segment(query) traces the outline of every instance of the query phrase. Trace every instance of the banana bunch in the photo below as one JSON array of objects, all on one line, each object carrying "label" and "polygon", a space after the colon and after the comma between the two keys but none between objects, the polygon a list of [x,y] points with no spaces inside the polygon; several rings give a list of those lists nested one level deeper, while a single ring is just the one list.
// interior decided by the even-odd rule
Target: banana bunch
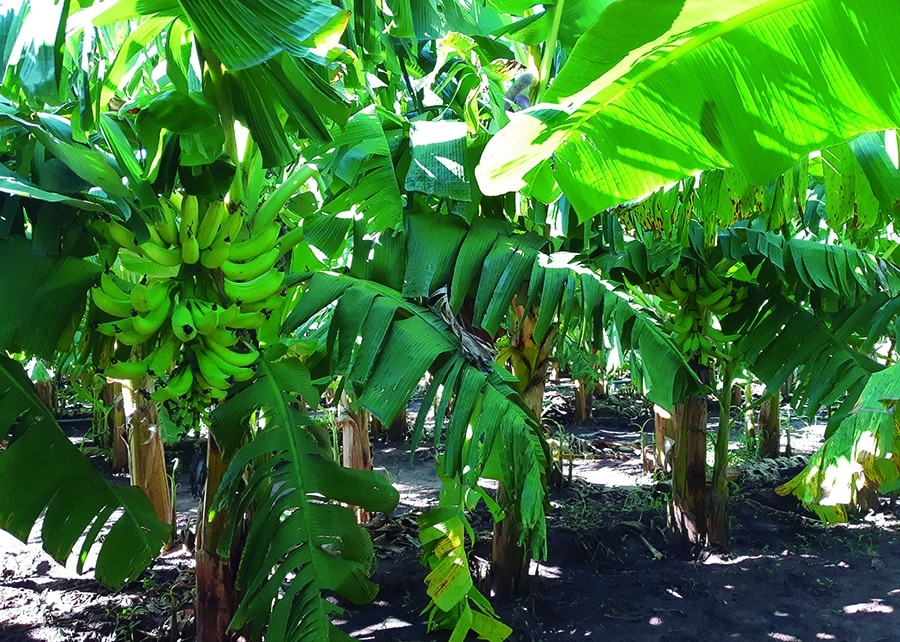
[{"label": "banana bunch", "polygon": [[245,221],[240,207],[230,208],[222,199],[203,204],[196,196],[174,194],[171,199],[162,199],[162,215],[149,229],[149,238],[140,244],[132,231],[112,218],[96,223],[101,235],[124,252],[133,252],[164,268],[179,268],[176,277],[141,276],[135,283],[107,269],[89,294],[100,319],[91,326],[122,345],[133,346],[130,359],[112,362],[104,372],[109,377],[134,379],[148,376],[157,377],[159,384],[151,396],[154,401],[182,401],[188,404],[207,403],[224,398],[232,384],[253,378],[258,352],[252,345],[250,332],[260,328],[285,303],[287,291],[283,286],[285,275],[281,268],[281,225],[276,221],[257,230]]},{"label": "banana bunch", "polygon": [[735,288],[732,279],[723,280],[710,270],[699,274],[683,266],[664,276],[649,282],[648,290],[660,298],[660,308],[672,314],[671,327],[673,341],[687,358],[696,358],[705,365],[715,358],[726,358],[719,346],[738,339],[738,335],[725,335],[718,326],[718,318],[739,309],[748,294],[746,288]]}]

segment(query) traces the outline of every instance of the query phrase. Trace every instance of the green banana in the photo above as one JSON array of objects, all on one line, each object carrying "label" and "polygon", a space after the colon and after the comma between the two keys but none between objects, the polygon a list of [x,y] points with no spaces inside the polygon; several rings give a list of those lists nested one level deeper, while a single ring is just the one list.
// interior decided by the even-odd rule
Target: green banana
[{"label": "green banana", "polygon": [[671,314],[677,314],[680,312],[681,308],[676,302],[672,301],[665,300],[661,300],[659,304],[659,308]]},{"label": "green banana", "polygon": [[221,242],[217,240],[209,247],[201,250],[199,260],[200,264],[206,268],[212,270],[220,267],[226,262],[228,253],[230,248],[230,242],[223,239]]},{"label": "green banana", "polygon": [[181,223],[179,231],[180,242],[183,246],[189,237],[196,238],[199,220],[199,202],[196,196],[192,195],[184,195],[182,199],[181,208]]},{"label": "green banana", "polygon": [[223,200],[216,199],[211,202],[200,219],[195,235],[201,251],[207,248],[213,243],[223,223],[228,215],[227,209]]},{"label": "green banana", "polygon": [[139,333],[146,335],[151,335],[159,330],[172,313],[173,302],[171,297],[167,296],[162,299],[159,305],[144,313],[141,313],[136,310],[132,311],[132,320],[134,329]]},{"label": "green banana", "polygon": [[130,316],[131,312],[131,308],[130,299],[117,299],[112,297],[98,285],[91,288],[91,297],[97,308],[110,315],[124,318]]},{"label": "green banana", "polygon": [[180,340],[173,334],[168,334],[160,343],[158,346],[146,359],[148,367],[148,373],[155,376],[160,376],[169,371],[177,358],[182,344]]},{"label": "green banana", "polygon": [[176,370],[170,377],[164,386],[156,389],[150,396],[151,400],[158,402],[174,400],[186,395],[194,382],[193,371],[191,367],[187,365],[183,365]]},{"label": "green banana", "polygon": [[200,258],[200,248],[196,237],[192,232],[183,240],[181,247],[181,258],[184,263],[190,265],[196,264]]},{"label": "green banana", "polygon": [[730,296],[732,287],[731,281],[715,290],[703,293],[698,293],[696,300],[699,305],[704,308],[710,308],[716,305],[721,300]]},{"label": "green banana", "polygon": [[281,229],[280,223],[275,222],[264,228],[257,234],[247,239],[236,242],[232,238],[228,259],[235,262],[245,261],[255,257],[275,246],[279,236]]},{"label": "green banana", "polygon": [[676,301],[682,302],[688,299],[690,295],[686,288],[686,284],[683,286],[674,278],[669,281],[669,287],[672,294]]},{"label": "green banana", "polygon": [[227,259],[221,266],[225,278],[235,281],[248,281],[258,277],[272,268],[279,255],[279,248],[276,246],[265,251],[254,258],[244,262],[238,262]]},{"label": "green banana", "polygon": [[124,379],[131,380],[140,379],[148,375],[148,371],[147,364],[143,361],[115,361],[103,371],[104,376],[115,379]]},{"label": "green banana", "polygon": [[[227,360],[208,348],[204,343],[195,346],[195,353],[198,358],[198,364],[205,360],[211,361],[214,365],[216,369],[224,373],[232,382],[245,381],[251,379],[255,374],[255,370],[248,365],[235,365],[232,360]],[[254,362],[257,357],[253,353]]]},{"label": "green banana", "polygon": [[136,239],[133,232],[115,220],[111,220],[106,223],[107,232],[111,240],[122,248],[133,249],[136,245]]},{"label": "green banana", "polygon": [[681,313],[676,315],[673,321],[673,331],[679,334],[687,334],[694,326],[696,317],[692,315],[685,310],[682,310]]},{"label": "green banana", "polygon": [[178,223],[175,214],[176,208],[165,198],[160,198],[161,211],[161,215],[159,219],[155,224],[158,233],[161,239],[168,245],[177,245],[180,243]]},{"label": "green banana", "polygon": [[135,249],[141,255],[159,265],[166,267],[175,267],[180,265],[183,261],[182,251],[178,246],[164,247],[151,240],[139,245]]},{"label": "green banana", "polygon": [[207,335],[207,341],[212,342],[227,348],[235,345],[239,339],[235,332],[224,327],[219,327]]},{"label": "green banana", "polygon": [[666,279],[657,278],[653,281],[651,292],[660,298],[661,300],[671,302],[677,301],[678,299],[671,290]]},{"label": "green banana", "polygon": [[242,312],[251,312],[263,310],[273,311],[280,308],[284,302],[286,297],[286,288],[281,291],[268,297],[259,301],[251,302],[242,302],[240,308]]},{"label": "green banana", "polygon": [[231,374],[224,371],[220,368],[209,353],[195,344],[193,348],[198,368],[204,380],[209,384],[210,388],[214,388],[226,390],[232,386],[236,381]]},{"label": "green banana", "polygon": [[698,280],[696,275],[694,272],[690,272],[685,276],[686,284],[686,288],[689,293],[693,293],[697,292],[698,286]]},{"label": "green banana", "polygon": [[196,299],[187,299],[187,308],[190,312],[193,324],[199,334],[207,335],[214,331],[218,326],[219,308],[218,304]]},{"label": "green banana", "polygon": [[706,270],[701,273],[701,279],[706,290],[715,291],[725,286],[725,282],[712,270]]},{"label": "green banana", "polygon": [[262,311],[255,311],[253,312],[242,312],[236,315],[226,323],[224,327],[235,329],[256,329],[262,326],[270,317]]},{"label": "green banana", "polygon": [[735,302],[734,294],[730,293],[718,301],[714,304],[706,307],[710,310],[709,311],[717,315],[722,315],[732,311],[732,307]]},{"label": "green banana", "polygon": [[245,368],[250,366],[255,363],[258,357],[258,353],[254,349],[250,352],[238,352],[217,342],[209,338],[202,342],[204,348],[209,352],[214,354],[222,360],[235,367]]},{"label": "green banana", "polygon": [[279,249],[278,259],[280,259],[293,249],[297,245],[305,239],[305,236],[303,228],[296,228],[280,237],[278,245]]},{"label": "green banana", "polygon": [[236,318],[241,312],[240,307],[236,304],[231,304],[233,305],[220,307],[218,321],[219,328],[225,328],[230,325],[230,322]]},{"label": "green banana", "polygon": [[137,345],[146,342],[150,337],[135,330],[131,316],[119,320],[105,323],[99,323],[92,326],[99,332],[107,336],[112,336],[120,343],[124,345]]},{"label": "green banana", "polygon": [[187,342],[196,337],[197,333],[195,326],[193,324],[193,318],[184,300],[177,302],[171,314],[171,323],[174,334],[183,342]]},{"label": "green banana", "polygon": [[224,292],[231,301],[239,303],[251,303],[265,299],[279,291],[285,275],[282,271],[273,268],[254,279],[242,282],[237,282],[226,278],[223,282]]},{"label": "green banana", "polygon": [[144,280],[135,285],[131,292],[130,298],[130,302],[133,309],[143,313],[155,308],[161,304],[165,298],[168,298],[172,285],[171,280],[159,281],[151,284]]},{"label": "green banana", "polygon": [[130,299],[130,293],[131,283],[115,277],[112,271],[106,270],[100,275],[99,286],[109,297],[118,300]]}]

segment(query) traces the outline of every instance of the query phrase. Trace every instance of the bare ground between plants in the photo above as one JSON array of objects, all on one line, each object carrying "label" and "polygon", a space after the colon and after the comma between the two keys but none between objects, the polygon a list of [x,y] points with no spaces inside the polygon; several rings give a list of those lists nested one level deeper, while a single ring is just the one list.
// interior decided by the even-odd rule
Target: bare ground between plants
[{"label": "bare ground between plants", "polygon": [[[781,468],[751,468],[739,478],[732,490],[732,550],[726,553],[704,551],[695,559],[657,559],[656,553],[665,550],[665,487],[641,471],[638,428],[647,417],[606,414],[601,409],[595,422],[565,428],[585,446],[586,456],[573,460],[571,485],[551,491],[548,521],[549,559],[534,566],[527,594],[514,601],[493,600],[499,616],[514,629],[511,641],[607,640],[660,641],[705,640],[831,640],[871,642],[896,639],[900,630],[900,555],[898,518],[888,509],[850,525],[826,528],[815,521],[791,499],[777,496],[772,488],[796,472],[796,462],[784,460]],[[122,593],[113,593],[49,559],[35,542],[25,545],[0,532],[0,641],[192,640],[192,559],[184,549],[162,558]],[[378,555],[373,578],[382,588],[371,606],[349,606],[339,626],[356,639],[376,642],[447,640],[447,632],[427,632],[421,611],[427,604],[414,518],[436,502],[438,486],[432,450],[423,447],[413,457],[404,446],[376,444],[375,466],[384,468],[402,493],[401,505],[392,516],[378,516],[370,527]],[[490,518],[483,510],[471,518],[479,537],[470,561],[482,569],[490,548]],[[180,527],[187,527],[196,514],[187,479],[181,480],[178,506]],[[821,426],[794,431],[794,452],[811,452],[821,438]]]}]

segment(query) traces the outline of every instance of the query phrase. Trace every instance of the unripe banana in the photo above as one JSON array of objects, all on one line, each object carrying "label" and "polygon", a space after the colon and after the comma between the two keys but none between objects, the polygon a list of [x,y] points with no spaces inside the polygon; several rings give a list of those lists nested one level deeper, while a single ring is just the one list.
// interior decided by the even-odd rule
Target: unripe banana
[{"label": "unripe banana", "polygon": [[198,368],[204,380],[209,384],[210,388],[214,388],[226,390],[237,381],[230,374],[225,372],[219,367],[210,354],[195,344],[193,348]]},{"label": "unripe banana", "polygon": [[219,307],[216,303],[212,303],[196,299],[187,299],[187,308],[190,312],[193,324],[199,334],[207,335],[214,331],[218,326]]},{"label": "unripe banana", "polygon": [[181,249],[176,246],[165,248],[158,244],[150,240],[134,248],[141,255],[159,265],[166,267],[175,267],[181,265],[183,261],[183,254]]},{"label": "unripe banana", "polygon": [[[250,380],[255,374],[255,370],[247,365],[237,365],[221,357],[215,352],[207,348],[203,342],[195,346],[195,353],[198,359],[198,364],[205,360],[211,361],[215,366],[216,369],[224,373],[230,382],[236,382]],[[252,355],[255,363],[256,355]]]},{"label": "unripe banana", "polygon": [[697,291],[698,286],[698,282],[696,274],[691,272],[686,275],[686,288],[688,292],[693,293]]},{"label": "unripe banana", "polygon": [[212,270],[219,268],[226,262],[230,246],[230,241],[226,238],[220,239],[216,239],[211,246],[205,249],[201,250],[199,262],[206,268]]},{"label": "unripe banana", "polygon": [[236,329],[256,329],[260,327],[268,321],[270,316],[261,311],[239,313],[226,324],[225,327]]},{"label": "unripe banana", "polygon": [[256,278],[246,282],[237,282],[226,278],[223,282],[223,287],[226,295],[231,301],[239,303],[250,303],[265,299],[279,291],[285,276],[283,272],[273,268]]},{"label": "unripe banana", "polygon": [[148,373],[155,376],[160,376],[169,371],[174,364],[178,356],[182,343],[174,334],[168,334],[161,342],[159,346],[147,358]]},{"label": "unripe banana", "polygon": [[97,308],[110,315],[124,318],[130,316],[131,312],[130,299],[115,299],[110,296],[99,286],[91,287],[91,297]]},{"label": "unripe banana", "polygon": [[700,273],[700,281],[701,289],[709,291],[717,290],[724,286],[725,284],[715,271],[711,269],[703,269]]},{"label": "unripe banana", "polygon": [[273,311],[280,308],[286,298],[286,289],[282,289],[282,291],[259,301],[253,302],[242,302],[240,308],[242,312],[251,312],[263,310]]},{"label": "unripe banana", "polygon": [[105,270],[100,277],[99,286],[105,294],[114,299],[121,300],[130,299],[130,295],[129,288],[133,285],[129,282],[116,278],[110,270]]},{"label": "unripe banana", "polygon": [[237,242],[232,239],[228,259],[235,262],[244,261],[255,257],[270,249],[276,245],[281,229],[280,223],[275,222],[262,230],[257,234],[247,239]]},{"label": "unripe banana", "polygon": [[171,317],[172,328],[175,336],[183,342],[187,342],[195,338],[197,334],[196,328],[193,323],[193,318],[184,301],[179,301],[174,308]]},{"label": "unripe banana", "polygon": [[144,313],[139,313],[136,309],[132,314],[132,320],[135,331],[147,335],[151,335],[159,330],[168,319],[172,310],[173,302],[171,297],[165,296],[157,306]]},{"label": "unripe banana", "polygon": [[115,361],[103,371],[104,376],[111,378],[133,380],[140,379],[148,375],[147,364],[143,361]]},{"label": "unripe banana", "polygon": [[679,334],[686,334],[690,332],[694,325],[695,317],[691,315],[686,311],[683,310],[675,316],[673,323],[673,331]]},{"label": "unripe banana", "polygon": [[297,245],[305,239],[305,236],[303,228],[296,228],[280,237],[278,242],[279,250],[279,259],[287,254]]},{"label": "unripe banana", "polygon": [[181,259],[186,264],[192,265],[197,263],[200,258],[200,251],[199,244],[194,234],[190,233],[183,241],[181,247]]},{"label": "unripe banana", "polygon": [[143,282],[136,284],[132,290],[130,298],[131,305],[133,309],[139,312],[148,312],[163,303],[163,300],[169,297],[173,283],[169,280],[151,283]]},{"label": "unripe banana", "polygon": [[224,327],[219,327],[207,335],[207,341],[216,343],[227,348],[235,345],[239,338],[235,332]]},{"label": "unripe banana", "polygon": [[177,245],[180,243],[178,223],[175,215],[176,210],[168,200],[160,198],[161,211],[161,215],[158,221],[155,223],[157,231],[161,239],[168,245]]},{"label": "unripe banana", "polygon": [[197,239],[200,250],[206,249],[212,244],[228,214],[224,201],[216,199],[211,202],[200,219],[199,225],[195,235]]},{"label": "unripe banana", "polygon": [[151,400],[158,402],[167,401],[177,399],[186,395],[190,389],[194,381],[193,372],[191,367],[187,365],[183,365],[174,372],[165,385],[155,390],[151,395]]},{"label": "unripe banana", "polygon": [[265,251],[254,258],[244,262],[238,262],[230,260],[226,260],[221,266],[225,278],[235,281],[248,281],[258,277],[272,268],[278,258],[280,250],[277,246]]},{"label": "unripe banana", "polygon": [[120,343],[124,345],[137,345],[146,342],[150,337],[138,332],[134,328],[131,316],[111,322],[95,324],[94,329],[107,336],[112,336]]},{"label": "unripe banana", "polygon": [[204,348],[232,366],[236,367],[245,368],[250,366],[255,363],[258,357],[258,353],[254,350],[247,352],[238,352],[217,342],[208,338],[202,342]]},{"label": "unripe banana", "polygon": [[199,221],[199,202],[196,196],[192,195],[184,195],[181,206],[181,223],[179,232],[180,242],[183,245],[189,237],[196,238]]},{"label": "unripe banana", "polygon": [[730,293],[729,293],[713,304],[706,307],[713,313],[717,315],[721,315],[730,311],[730,309],[734,302],[734,296]]},{"label": "unripe banana", "polygon": [[133,232],[115,220],[111,220],[106,223],[107,233],[112,241],[123,248],[130,249],[134,249],[136,245],[136,239]]},{"label": "unripe banana", "polygon": [[218,324],[220,328],[225,328],[229,326],[231,322],[242,312],[240,308],[237,304],[233,304],[225,307],[221,307],[219,311]]},{"label": "unripe banana", "polygon": [[704,308],[711,308],[723,299],[730,297],[731,287],[730,281],[728,284],[724,284],[718,289],[713,291],[702,293],[698,293],[696,300],[699,305]]},{"label": "unripe banana", "polygon": [[669,286],[672,294],[676,301],[679,301],[683,302],[689,298],[689,293],[686,288],[681,286],[676,279],[672,279],[669,283]]}]

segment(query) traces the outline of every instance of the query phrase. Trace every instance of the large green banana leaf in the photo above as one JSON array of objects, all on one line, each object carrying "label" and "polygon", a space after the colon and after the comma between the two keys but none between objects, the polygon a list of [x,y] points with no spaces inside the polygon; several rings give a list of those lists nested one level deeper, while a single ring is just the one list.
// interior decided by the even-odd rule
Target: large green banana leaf
[{"label": "large green banana leaf", "polygon": [[895,127],[900,121],[900,89],[895,62],[900,56],[900,13],[892,0],[776,0],[724,3],[712,0],[667,0],[651,3],[641,0],[623,0],[610,4],[580,40],[542,103],[521,113],[489,142],[476,173],[485,195],[520,190],[530,177],[528,173],[548,161],[555,177],[583,220],[619,202],[639,197],[701,169],[720,167],[736,167],[755,183],[770,181],[808,152],[839,143],[861,133]]},{"label": "large green banana leaf", "polygon": [[366,578],[374,556],[370,536],[356,522],[354,513],[346,504],[373,511],[392,512],[400,495],[381,474],[344,468],[334,461],[329,440],[319,433],[320,429],[308,415],[295,408],[297,394],[309,395],[309,373],[296,357],[272,361],[263,356],[259,362],[259,377],[235,397],[221,405],[214,413],[213,432],[224,441],[233,443],[235,434],[246,434],[251,407],[261,409],[266,425],[232,457],[217,496],[217,510],[223,510],[231,517],[220,544],[220,554],[228,556],[246,515],[249,522],[236,583],[243,596],[232,624],[236,629],[248,623],[271,640],[296,641],[350,640],[330,622],[339,609],[324,598],[323,591],[334,591],[358,604],[373,600],[378,588]]},{"label": "large green banana leaf", "polygon": [[87,291],[102,271],[99,265],[76,258],[35,256],[32,241],[19,236],[11,236],[5,240],[0,240],[0,311],[0,350],[25,351],[37,356],[52,357],[57,350],[68,345],[85,310]]},{"label": "large green banana leaf", "polygon": [[[0,449],[0,526],[25,543],[38,520],[43,515],[41,534],[44,550],[61,564],[66,562],[83,535],[84,541],[77,553],[78,558],[77,571],[81,572],[92,548],[99,547],[95,573],[98,580],[110,587],[117,588],[136,578],[158,554],[170,534],[170,528],[157,518],[146,495],[138,487],[123,487],[106,482],[53,420],[51,412],[42,405],[21,365],[0,354],[0,436],[9,444]],[[111,525],[107,534],[100,533],[105,525]]]},{"label": "large green banana leaf", "polygon": [[[331,137],[322,116],[343,125],[349,115],[349,107],[342,95],[323,78],[328,75],[315,67],[325,62],[322,51],[332,58],[341,51],[340,38],[349,19],[350,13],[322,0],[280,0],[276,2],[225,0],[120,0],[94,18],[94,24],[100,26],[147,16],[162,17],[173,16],[188,26],[205,50],[204,57],[212,53],[225,67],[227,71],[219,88],[222,93],[218,100],[227,100],[237,117],[247,126],[260,149],[265,167],[279,167],[296,160],[297,154],[289,134],[293,131],[320,143]],[[138,45],[125,50],[119,67],[124,67],[144,54]],[[157,20],[143,38],[154,38],[166,28],[167,20]],[[166,66],[171,76],[178,77],[173,62],[177,57],[170,56]],[[181,65],[190,67],[190,48]]]}]

